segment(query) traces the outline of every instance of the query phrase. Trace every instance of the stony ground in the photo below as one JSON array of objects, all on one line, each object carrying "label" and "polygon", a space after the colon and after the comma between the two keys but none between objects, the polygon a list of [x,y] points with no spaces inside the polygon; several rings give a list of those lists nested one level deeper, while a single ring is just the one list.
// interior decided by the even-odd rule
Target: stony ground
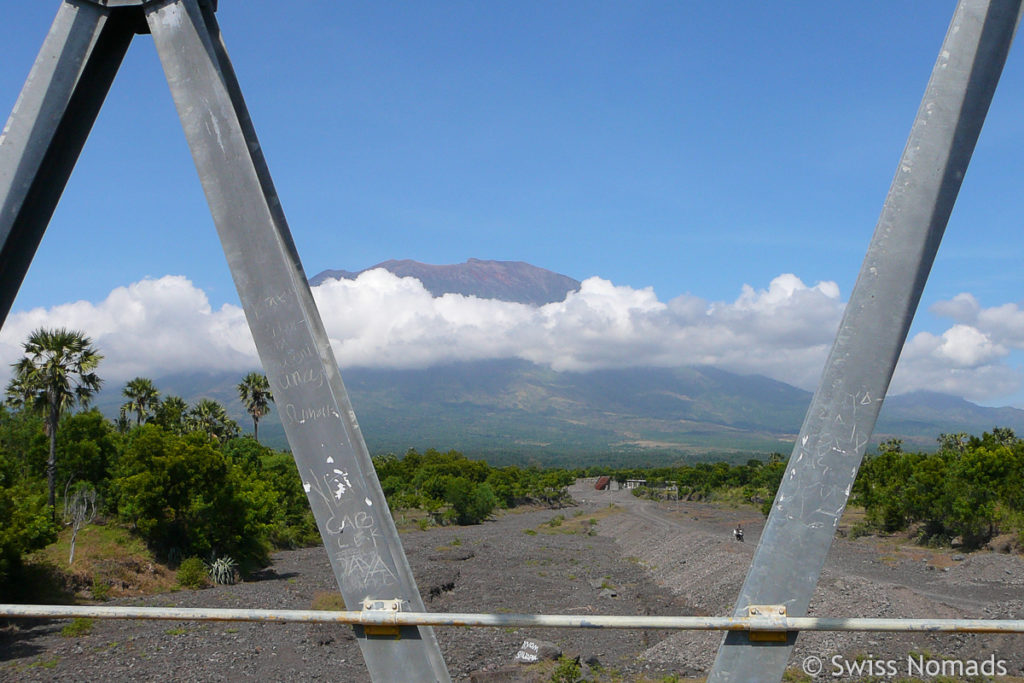
[{"label": "stony ground", "polygon": [[[754,510],[726,510],[698,503],[642,501],[624,492],[599,492],[578,485],[576,507],[511,513],[474,527],[440,528],[401,535],[428,610],[446,612],[597,614],[729,614],[757,542],[762,519]],[[221,680],[235,679],[369,681],[350,626],[124,621],[96,621],[88,635],[61,636],[67,621],[23,621],[0,628],[0,680],[38,681]],[[1019,556],[988,552],[968,554],[925,550],[895,539],[839,539],[834,545],[811,610],[821,616],[1024,618],[1024,563]],[[627,680],[658,679],[664,675],[701,676],[710,665],[721,636],[714,633],[488,628],[437,628],[437,636],[454,680],[509,680],[494,673],[514,666],[514,657],[525,639],[552,641],[570,656],[578,655]],[[308,609],[336,590],[324,550],[318,548],[278,553],[271,568],[247,583],[119,601],[139,605]],[[1006,660],[1010,675],[1024,674],[1024,636],[898,635],[870,634],[804,634],[791,661],[797,670],[805,657],[865,659],[916,656],[982,660],[990,656]],[[744,544],[733,540],[730,530],[739,521],[747,531]],[[850,677],[833,677],[827,668],[821,680],[854,680]]]},{"label": "stony ground", "polygon": [[[809,611],[811,616],[835,617],[1024,619],[1024,560],[1020,556],[993,552],[961,553],[920,548],[904,538],[863,538],[853,541],[840,537],[835,540]],[[764,519],[754,510],[734,511],[696,503],[635,501],[616,492],[610,493],[628,513],[609,517],[601,525],[601,532],[617,539],[624,554],[637,556],[652,572],[659,584],[667,586],[696,614],[729,615],[758,542]],[[834,676],[831,661],[837,655],[843,665],[870,658],[895,661],[900,676],[908,674],[907,656],[928,661],[1002,659],[1010,676],[1024,676],[1024,635],[1001,635],[845,633],[820,633],[801,634],[790,663],[797,672],[807,657],[818,658],[824,665],[820,680],[860,680],[860,676]],[[700,675],[709,669],[722,636],[714,633],[678,632],[644,651],[642,658],[656,669],[672,669],[686,675]],[[739,521],[745,529],[745,542],[737,543],[729,532]]]}]

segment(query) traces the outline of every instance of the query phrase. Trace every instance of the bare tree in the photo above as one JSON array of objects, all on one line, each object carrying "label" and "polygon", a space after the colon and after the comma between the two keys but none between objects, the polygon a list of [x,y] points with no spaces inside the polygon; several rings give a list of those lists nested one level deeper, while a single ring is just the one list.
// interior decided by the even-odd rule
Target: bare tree
[{"label": "bare tree", "polygon": [[80,530],[95,519],[97,511],[96,500],[97,496],[95,488],[88,484],[77,487],[70,497],[65,490],[64,503],[64,523],[72,528],[72,535],[70,543],[69,565],[73,564],[75,552],[77,536]]}]

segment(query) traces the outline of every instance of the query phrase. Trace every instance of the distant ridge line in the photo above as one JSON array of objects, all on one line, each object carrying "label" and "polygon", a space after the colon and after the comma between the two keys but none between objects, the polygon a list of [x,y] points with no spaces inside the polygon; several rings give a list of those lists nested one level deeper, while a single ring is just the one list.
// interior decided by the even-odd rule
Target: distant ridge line
[{"label": "distant ridge line", "polygon": [[[598,457],[621,462],[670,462],[730,453],[744,462],[752,453],[789,452],[812,396],[808,391],[759,375],[741,375],[713,367],[644,367],[561,373],[519,358],[455,362],[421,369],[345,368],[342,372],[362,429],[372,453],[401,453],[412,447],[453,448],[479,457],[506,458],[503,462],[587,463]],[[999,425],[1024,435],[1024,410],[984,407],[956,397],[924,391],[887,397],[871,444],[894,438],[903,439],[905,450],[935,450],[939,433],[967,432],[977,436]],[[153,379],[162,395],[179,395],[191,404],[203,397],[222,402],[243,428],[250,422],[236,392],[241,371],[178,373]],[[260,423],[260,438],[274,447],[286,447],[277,406]],[[114,419],[123,400],[119,386],[110,385],[92,404]]]}]

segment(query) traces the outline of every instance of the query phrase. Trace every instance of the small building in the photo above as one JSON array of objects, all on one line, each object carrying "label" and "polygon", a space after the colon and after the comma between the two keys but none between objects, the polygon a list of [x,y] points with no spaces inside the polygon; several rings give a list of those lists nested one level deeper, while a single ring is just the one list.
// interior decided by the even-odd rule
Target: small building
[{"label": "small building", "polygon": [[597,479],[595,485],[595,489],[599,491],[608,490],[609,486],[611,480],[609,476],[602,476]]},{"label": "small building", "polygon": [[642,487],[646,487],[647,483],[646,479],[627,479],[625,485],[625,489],[633,489]]}]

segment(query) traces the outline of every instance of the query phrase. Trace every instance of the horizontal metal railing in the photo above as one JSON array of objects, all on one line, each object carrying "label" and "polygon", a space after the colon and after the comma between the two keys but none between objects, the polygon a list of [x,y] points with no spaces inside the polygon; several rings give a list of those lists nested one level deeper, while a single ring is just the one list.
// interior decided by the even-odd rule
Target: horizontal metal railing
[{"label": "horizontal metal railing", "polygon": [[220,608],[176,608],[121,606],[69,606],[0,604],[0,618],[79,618],[292,623],[334,623],[368,626],[438,626],[648,629],[752,631],[757,632],[813,631],[946,632],[967,633],[1024,633],[1024,620],[859,618],[760,616],[747,617],[576,615],[439,613],[417,612],[228,609]]}]

